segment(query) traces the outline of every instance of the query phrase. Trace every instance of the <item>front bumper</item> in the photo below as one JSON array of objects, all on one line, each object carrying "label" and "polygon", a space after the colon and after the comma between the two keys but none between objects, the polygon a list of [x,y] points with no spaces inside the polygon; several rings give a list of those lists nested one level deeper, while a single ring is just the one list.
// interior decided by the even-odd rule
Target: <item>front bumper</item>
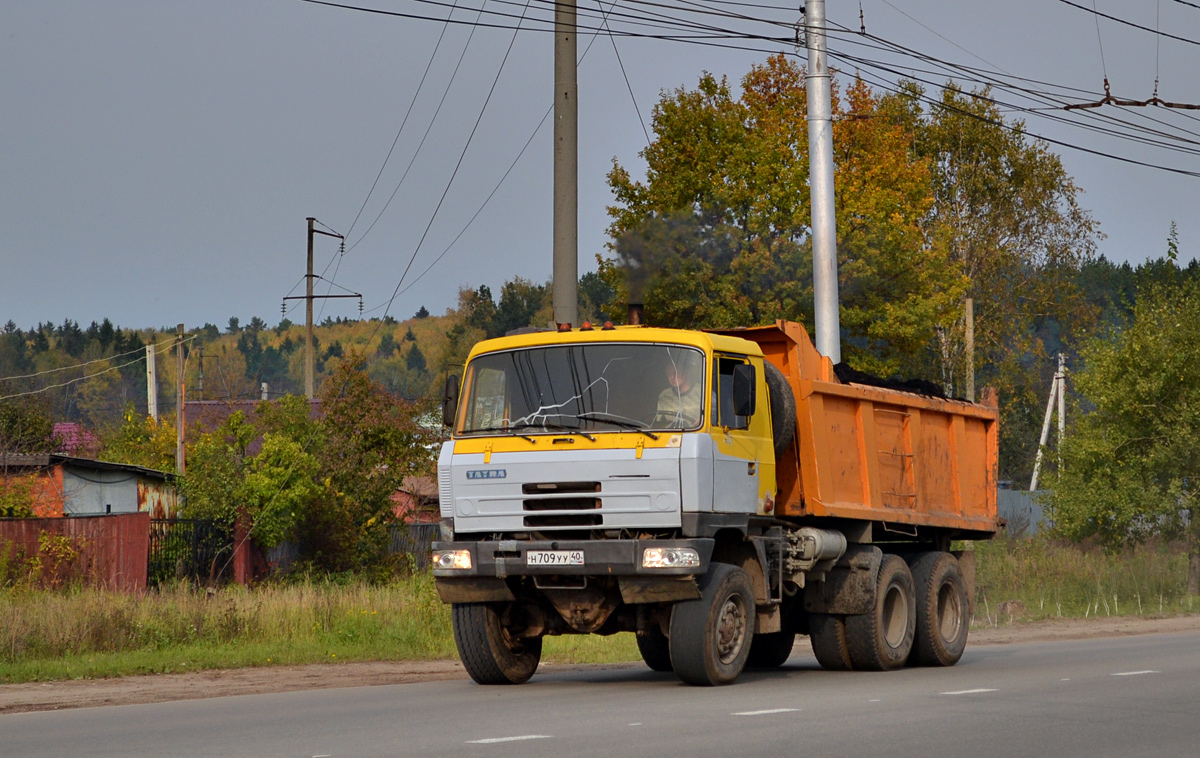
[{"label": "front bumper", "polygon": [[[537,541],[511,540],[434,542],[432,550],[468,550],[471,555],[471,569],[433,569],[434,578],[496,577],[501,579],[519,576],[646,576],[663,577],[700,575],[707,570],[716,541],[707,538],[672,540],[541,540]],[[695,549],[700,557],[700,566],[673,568],[642,568],[642,556],[645,548],[678,547]],[[527,565],[529,551],[583,551],[584,565]]]}]

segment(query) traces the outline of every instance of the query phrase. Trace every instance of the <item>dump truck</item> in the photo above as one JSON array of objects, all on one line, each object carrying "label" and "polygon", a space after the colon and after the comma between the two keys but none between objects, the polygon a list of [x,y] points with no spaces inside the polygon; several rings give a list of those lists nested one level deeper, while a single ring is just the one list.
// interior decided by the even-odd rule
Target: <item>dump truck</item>
[{"label": "dump truck", "polygon": [[536,672],[545,635],[634,633],[645,664],[695,685],[731,684],[746,667],[775,668],[787,661],[798,635],[807,635],[821,667],[844,670],[890,670],[909,665],[949,666],[960,660],[966,644],[974,592],[974,553],[952,550],[955,541],[989,539],[997,532],[996,486],[998,423],[996,393],[985,390],[980,404],[840,379],[831,361],[817,352],[801,324],[779,321],[774,325],[717,332],[606,324],[514,335],[480,342],[470,351],[462,378],[448,377],[442,412],[450,433],[438,459],[440,534],[433,546],[433,576],[442,601],[451,605],[455,643],[468,674],[481,685],[523,683]]}]

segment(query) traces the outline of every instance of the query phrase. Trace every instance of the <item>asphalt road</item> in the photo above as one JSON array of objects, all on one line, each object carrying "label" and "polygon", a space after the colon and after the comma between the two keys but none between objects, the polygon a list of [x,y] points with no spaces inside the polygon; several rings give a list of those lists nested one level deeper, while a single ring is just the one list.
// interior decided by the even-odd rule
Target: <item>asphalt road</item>
[{"label": "asphalt road", "polygon": [[1200,756],[1200,632],[1084,641],[1028,643],[970,648],[957,667],[880,673],[824,672],[818,668],[802,638],[789,662],[779,671],[746,673],[735,686],[710,689],[681,686],[673,676],[652,673],[640,665],[548,670],[521,687],[482,687],[463,681],[326,690],[0,716],[0,756],[27,758],[46,756],[282,756],[346,758],[354,756],[481,756],[486,758],[562,756],[884,756],[888,758],[1068,756]]}]

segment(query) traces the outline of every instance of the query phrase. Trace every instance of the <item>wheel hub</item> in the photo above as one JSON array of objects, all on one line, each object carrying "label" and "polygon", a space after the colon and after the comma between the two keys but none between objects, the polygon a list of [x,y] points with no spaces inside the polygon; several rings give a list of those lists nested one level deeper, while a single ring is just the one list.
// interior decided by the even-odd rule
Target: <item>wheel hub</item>
[{"label": "wheel hub", "polygon": [[717,628],[717,654],[722,663],[727,664],[731,662],[738,656],[744,643],[746,634],[746,610],[738,597],[731,597],[725,601],[720,612]]}]

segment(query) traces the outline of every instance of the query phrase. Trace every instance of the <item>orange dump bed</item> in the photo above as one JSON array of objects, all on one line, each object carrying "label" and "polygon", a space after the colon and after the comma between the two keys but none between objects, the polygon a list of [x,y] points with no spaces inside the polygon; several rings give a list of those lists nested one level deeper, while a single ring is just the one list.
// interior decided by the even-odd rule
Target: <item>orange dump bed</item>
[{"label": "orange dump bed", "polygon": [[997,530],[998,412],[995,391],[985,390],[983,403],[948,400],[859,384],[841,384],[834,375],[832,363],[817,352],[802,324],[780,321],[776,325],[724,332],[759,343],[766,359],[784,372],[797,400],[797,437],[777,462],[778,495],[775,514],[792,517],[833,517],[879,521],[902,525],[921,525],[990,535]]}]

